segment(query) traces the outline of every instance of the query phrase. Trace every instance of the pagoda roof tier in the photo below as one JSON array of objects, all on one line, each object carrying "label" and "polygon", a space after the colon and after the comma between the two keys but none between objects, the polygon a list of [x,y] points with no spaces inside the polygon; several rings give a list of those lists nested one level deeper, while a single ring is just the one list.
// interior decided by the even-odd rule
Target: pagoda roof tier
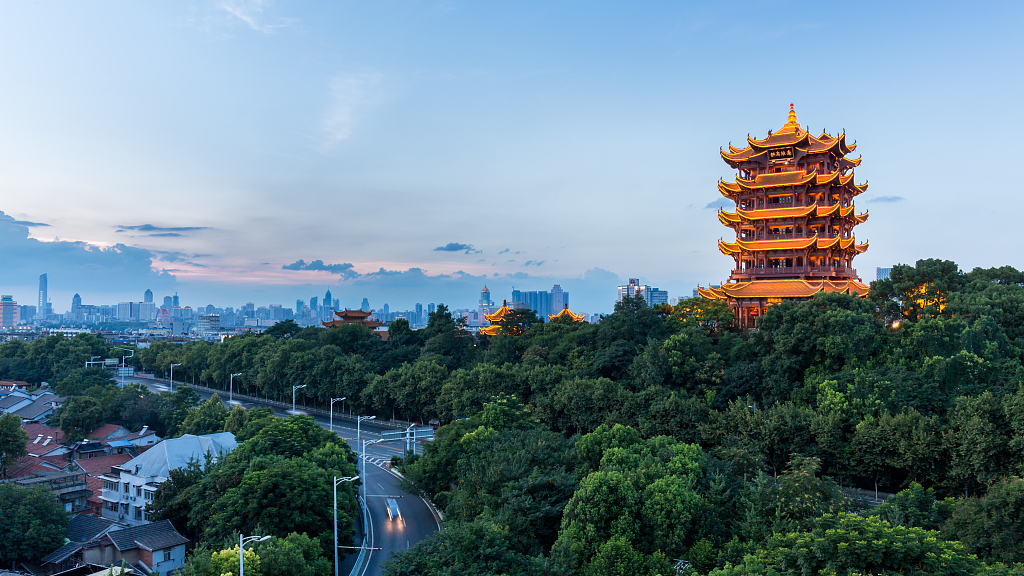
[{"label": "pagoda roof tier", "polygon": [[[738,223],[791,218],[808,218],[834,216],[845,218],[849,217],[854,211],[853,204],[844,208],[837,204],[830,206],[813,205],[802,207],[793,207],[774,209],[744,210],[738,209],[734,212],[719,211],[718,215],[721,222],[727,226],[731,226]],[[867,212],[861,215],[854,215],[854,219],[858,219],[857,224],[867,220]]]},{"label": "pagoda roof tier", "polygon": [[835,249],[846,250],[853,249],[860,253],[865,252],[868,248],[868,243],[856,244],[854,236],[844,239],[839,237],[831,238],[821,238],[817,235],[809,238],[797,238],[777,240],[762,240],[746,241],[738,239],[732,244],[720,239],[718,244],[720,251],[724,254],[731,256],[736,254],[777,250]]},{"label": "pagoda roof tier", "polygon": [[698,288],[698,294],[705,298],[718,300],[742,298],[808,298],[819,292],[837,292],[863,296],[868,293],[869,287],[858,280],[801,280],[763,280],[722,284],[720,288]]},{"label": "pagoda roof tier", "polygon": [[776,187],[830,185],[850,188],[855,197],[867,190],[868,182],[859,185],[852,182],[854,175],[853,171],[843,175],[837,172],[823,174],[798,170],[787,172],[757,175],[754,179],[748,181],[738,177],[735,182],[726,182],[720,179],[718,186],[720,193],[727,198],[731,198],[742,192],[752,192]]},{"label": "pagoda roof tier", "polygon": [[576,314],[569,310],[567,304],[565,304],[563,310],[558,313],[553,315],[549,315],[549,321],[553,321],[559,318],[567,318],[575,322],[582,322],[585,318],[585,316]]},{"label": "pagoda roof tier", "polygon": [[792,103],[787,122],[782,128],[774,132],[770,132],[766,138],[760,139],[753,138],[748,135],[747,140],[748,145],[743,148],[736,148],[730,144],[728,153],[722,149],[721,154],[726,162],[733,165],[746,161],[760,161],[767,160],[764,156],[769,149],[781,147],[794,147],[806,154],[833,152],[836,156],[843,157],[856,149],[856,143],[847,144],[845,138],[845,131],[835,138],[824,131],[817,138],[812,135],[798,123]]},{"label": "pagoda roof tier", "polygon": [[338,317],[344,320],[361,320],[367,318],[373,314],[373,311],[353,310],[346,309],[342,311],[335,310],[334,314]]},{"label": "pagoda roof tier", "polygon": [[494,313],[489,314],[485,314],[485,319],[493,323],[501,322],[505,316],[511,312],[506,300],[505,300],[502,307]]},{"label": "pagoda roof tier", "polygon": [[351,324],[358,323],[368,328],[373,329],[382,326],[384,323],[368,320],[353,320],[333,319],[335,320],[321,322],[323,326],[328,328],[337,327],[346,324]]},{"label": "pagoda roof tier", "polygon": [[478,333],[488,336],[494,336],[500,334],[501,325],[495,324],[490,326],[481,328]]}]

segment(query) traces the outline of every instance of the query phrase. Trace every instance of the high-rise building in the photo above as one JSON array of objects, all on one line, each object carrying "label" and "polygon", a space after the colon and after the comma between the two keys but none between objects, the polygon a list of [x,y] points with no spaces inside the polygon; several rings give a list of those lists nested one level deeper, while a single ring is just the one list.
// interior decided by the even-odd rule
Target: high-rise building
[{"label": "high-rise building", "polygon": [[668,292],[648,285],[640,284],[640,280],[636,278],[630,278],[627,284],[618,286],[618,291],[617,302],[621,302],[626,297],[642,297],[647,305],[651,307],[656,305],[668,303]]},{"label": "high-rise building", "polygon": [[340,309],[340,300],[336,298],[332,301],[333,309],[337,310]]},{"label": "high-rise building", "polygon": [[19,321],[27,321],[30,319],[35,318],[37,310],[35,305],[21,305],[17,307],[19,310],[18,315]]},{"label": "high-rise building", "polygon": [[324,307],[326,308],[330,308],[333,302],[331,293],[329,289],[327,289],[323,302]]},{"label": "high-rise building", "polygon": [[735,211],[719,211],[717,216],[721,223],[735,231],[735,241],[718,240],[719,251],[735,260],[728,282],[717,289],[699,289],[702,297],[727,301],[741,327],[754,327],[767,307],[785,300],[805,301],[818,292],[842,292],[864,296],[869,290],[852,266],[854,257],[868,249],[868,242],[856,243],[854,228],[868,219],[868,213],[856,214],[854,198],[866,190],[867,185],[854,183],[854,170],[862,163],[860,158],[847,158],[856,148],[856,143],[847,143],[845,132],[833,136],[824,131],[815,137],[799,123],[791,104],[786,124],[763,139],[747,137],[748,146],[720,151],[721,158],[738,173],[734,182],[718,181],[718,191],[735,205]]},{"label": "high-rise building", "polygon": [[48,283],[47,274],[45,273],[39,276],[39,288],[37,309],[37,313],[42,319],[46,319],[48,310]]},{"label": "high-rise building", "polygon": [[384,316],[387,321],[387,317],[390,312],[389,304],[385,303],[382,310]]},{"label": "high-rise building", "polygon": [[433,314],[436,310],[436,305],[433,303],[429,303],[427,308],[428,314]]},{"label": "high-rise building", "polygon": [[144,294],[144,302],[150,303],[154,302],[154,298],[153,293],[151,289],[147,289]]},{"label": "high-rise building", "polygon": [[302,310],[305,304],[304,300],[298,299],[296,301],[296,307],[295,309],[297,312]]},{"label": "high-rise building", "polygon": [[551,315],[560,314],[569,304],[569,296],[568,292],[564,292],[560,286],[556,284],[553,287],[550,292],[550,311],[546,314]]},{"label": "high-rise building", "polygon": [[317,295],[310,298],[310,308],[314,313],[315,315],[319,315],[318,304],[318,299]]},{"label": "high-rise building", "polygon": [[174,306],[173,299],[169,296],[165,296],[163,299],[163,304],[162,308],[169,310],[173,308]]},{"label": "high-rise building", "polygon": [[423,315],[423,305],[420,303],[416,303],[415,308],[415,313],[418,324],[422,324],[426,322]]},{"label": "high-rise building", "polygon": [[176,308],[180,307],[180,302],[178,294],[174,294],[172,301],[172,308]]},{"label": "high-rise building", "polygon": [[12,328],[16,326],[18,321],[18,306],[12,295],[2,295],[0,298],[0,327],[5,328]]},{"label": "high-rise building", "polygon": [[80,312],[82,301],[80,296],[77,292],[73,297],[71,307],[71,312],[72,318],[76,321],[81,321]]},{"label": "high-rise building", "polygon": [[478,305],[482,308],[490,308],[493,304],[492,300],[491,302],[490,292],[486,285],[481,289],[480,298]]},{"label": "high-rise building", "polygon": [[370,307],[368,299],[368,298],[363,297],[360,309],[363,311],[370,311]]},{"label": "high-rise building", "polygon": [[886,268],[876,267],[876,280],[886,280],[890,278],[891,272],[891,268]]}]

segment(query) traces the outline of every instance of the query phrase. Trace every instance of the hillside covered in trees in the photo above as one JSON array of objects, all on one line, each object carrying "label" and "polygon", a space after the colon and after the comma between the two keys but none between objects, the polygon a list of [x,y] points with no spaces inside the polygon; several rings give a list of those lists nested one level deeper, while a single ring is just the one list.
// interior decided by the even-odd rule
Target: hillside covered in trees
[{"label": "hillside covered in trees", "polygon": [[[673,307],[647,308],[640,299],[627,299],[599,323],[540,322],[530,314],[516,314],[505,320],[504,334],[484,340],[470,335],[441,305],[424,330],[412,331],[401,321],[392,323],[386,344],[358,324],[324,330],[281,323],[264,334],[230,338],[223,343],[156,344],[135,354],[140,366],[162,373],[176,363],[175,379],[226,389],[232,372],[236,391],[289,401],[293,385],[306,384],[299,398],[308,405],[326,407],[331,397],[347,396],[354,411],[423,422],[435,418],[444,423],[422,457],[408,456],[400,465],[411,488],[427,496],[446,513],[446,529],[394,559],[389,574],[672,574],[679,559],[698,574],[1023,573],[1012,565],[1024,559],[1024,275],[1010,267],[962,272],[950,261],[927,260],[893,268],[890,280],[873,282],[869,298],[823,293],[804,303],[787,302],[769,309],[753,332],[734,329],[730,310],[719,303],[690,298]],[[87,339],[54,337],[29,343],[0,344],[0,379],[46,380],[107,416],[147,423],[173,434],[196,409],[164,400],[140,408],[132,399],[99,398],[82,363],[98,351]],[[900,493],[874,510],[843,494],[848,487]]]}]

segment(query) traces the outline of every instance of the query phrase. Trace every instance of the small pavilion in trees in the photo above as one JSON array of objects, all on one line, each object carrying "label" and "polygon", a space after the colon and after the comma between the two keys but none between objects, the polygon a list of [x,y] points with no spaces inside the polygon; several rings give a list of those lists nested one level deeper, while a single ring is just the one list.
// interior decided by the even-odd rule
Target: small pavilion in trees
[{"label": "small pavilion in trees", "polygon": [[383,325],[381,322],[369,320],[374,311],[352,310],[346,309],[342,311],[334,311],[336,318],[322,323],[324,327],[336,327],[344,324],[359,323],[372,330]]},{"label": "small pavilion in trees", "polygon": [[559,311],[558,313],[553,315],[549,315],[549,321],[553,321],[557,319],[566,319],[570,320],[574,322],[580,322],[584,321],[585,317],[584,315],[579,315],[574,313],[568,308],[568,304],[565,304],[563,310]]},{"label": "small pavilion in trees", "polygon": [[479,333],[488,336],[493,336],[499,334],[501,329],[501,321],[512,311],[505,300],[502,307],[490,314],[485,314],[485,319],[490,322],[490,326],[484,327],[480,329]]},{"label": "small pavilion in trees", "polygon": [[854,198],[866,190],[868,185],[854,183],[854,169],[860,165],[861,158],[846,158],[857,146],[846,142],[845,132],[833,136],[824,131],[816,137],[800,125],[791,103],[786,125],[761,140],[747,136],[747,147],[721,150],[722,159],[739,173],[733,182],[718,181],[719,193],[736,204],[733,211],[719,210],[718,219],[735,233],[735,241],[718,240],[719,251],[734,259],[734,268],[727,282],[718,287],[698,288],[699,294],[706,298],[728,301],[741,326],[753,327],[766,308],[785,299],[805,300],[820,292],[842,292],[864,296],[870,289],[858,278],[852,258],[868,249],[868,242],[857,243],[853,227],[866,221],[869,215],[855,213]]}]

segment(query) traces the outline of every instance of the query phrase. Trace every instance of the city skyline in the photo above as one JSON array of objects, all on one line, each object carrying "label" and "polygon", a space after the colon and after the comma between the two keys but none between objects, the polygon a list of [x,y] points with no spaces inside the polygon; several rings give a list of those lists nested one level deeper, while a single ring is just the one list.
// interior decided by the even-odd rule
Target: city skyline
[{"label": "city skyline", "polygon": [[[729,277],[730,263],[713,246],[723,232],[711,216],[723,204],[715,183],[731,175],[717,150],[780,127],[792,102],[802,123],[856,140],[866,161],[856,175],[872,187],[859,201],[872,215],[857,236],[871,242],[872,251],[858,258],[859,276],[869,282],[874,269],[931,257],[954,260],[965,269],[1019,264],[1008,243],[991,241],[1011,216],[989,210],[1013,191],[991,160],[978,160],[975,148],[1009,149],[1024,122],[1014,100],[1022,82],[1009,55],[1020,52],[1020,4],[999,1],[969,12],[947,5],[861,3],[855,11],[839,5],[800,9],[801,3],[624,6],[425,4],[379,5],[234,1],[196,4],[6,5],[0,8],[0,29],[9,47],[0,56],[7,82],[20,88],[0,94],[6,114],[0,136],[0,246],[9,256],[0,291],[28,304],[44,272],[55,311],[65,309],[76,291],[88,302],[138,300],[136,293],[179,294],[192,304],[289,303],[331,287],[343,304],[408,308],[418,300],[471,304],[485,283],[496,293],[566,286],[580,310],[610,313],[618,286],[631,277],[679,296]],[[839,67],[817,47],[832,38],[861,39]],[[775,54],[772,65],[752,65],[750,55]],[[935,166],[939,158],[971,158]]]}]

